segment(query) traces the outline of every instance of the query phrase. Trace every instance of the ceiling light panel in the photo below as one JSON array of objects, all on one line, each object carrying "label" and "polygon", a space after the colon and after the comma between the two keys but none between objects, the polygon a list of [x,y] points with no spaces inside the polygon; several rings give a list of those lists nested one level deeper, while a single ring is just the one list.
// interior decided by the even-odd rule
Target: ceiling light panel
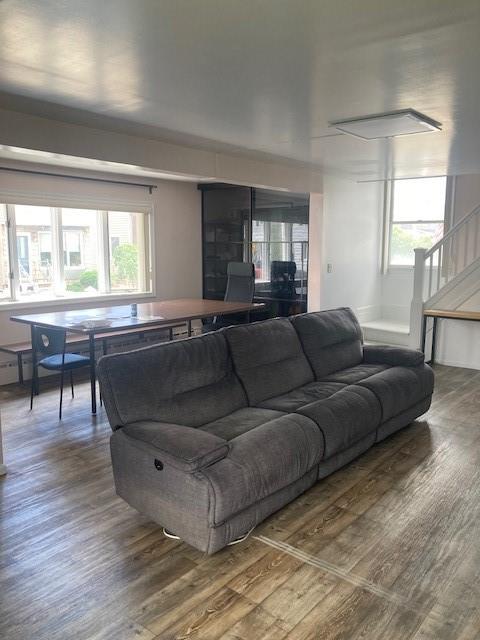
[{"label": "ceiling light panel", "polygon": [[420,113],[413,110],[405,110],[356,118],[340,121],[331,122],[330,126],[342,132],[367,140],[430,132],[442,130],[440,123]]}]

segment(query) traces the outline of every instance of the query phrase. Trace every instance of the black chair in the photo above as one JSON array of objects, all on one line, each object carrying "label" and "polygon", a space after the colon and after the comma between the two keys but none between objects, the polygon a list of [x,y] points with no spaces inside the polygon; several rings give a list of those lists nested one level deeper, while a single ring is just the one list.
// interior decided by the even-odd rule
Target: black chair
[{"label": "black chair", "polygon": [[276,315],[283,316],[293,315],[299,311],[295,309],[294,304],[297,298],[295,277],[297,268],[295,261],[283,261],[275,260],[271,262],[270,279],[270,284],[272,299],[276,301]]},{"label": "black chair", "polygon": [[281,261],[275,260],[271,262],[271,289],[274,297],[286,299],[294,298],[296,295],[295,281],[296,269],[296,263],[293,261]]},{"label": "black chair", "polygon": [[62,404],[63,398],[64,376],[66,371],[70,371],[70,380],[72,399],[74,395],[73,371],[80,368],[90,365],[90,358],[78,354],[66,352],[66,331],[61,329],[45,328],[35,325],[32,328],[32,355],[33,367],[31,388],[30,411],[33,407],[33,401],[34,395],[38,395],[39,385],[38,367],[40,366],[51,371],[59,371],[61,375],[60,382],[60,390],[59,421],[62,417]]},{"label": "black chair", "polygon": [[[230,262],[227,266],[227,284],[224,297],[224,301],[229,302],[241,302],[252,303],[255,290],[255,268],[253,263],[237,262]],[[234,314],[224,317],[220,316],[214,318],[212,323],[207,321],[204,325],[202,330],[204,333],[216,330],[222,327],[244,322],[245,314]]]}]

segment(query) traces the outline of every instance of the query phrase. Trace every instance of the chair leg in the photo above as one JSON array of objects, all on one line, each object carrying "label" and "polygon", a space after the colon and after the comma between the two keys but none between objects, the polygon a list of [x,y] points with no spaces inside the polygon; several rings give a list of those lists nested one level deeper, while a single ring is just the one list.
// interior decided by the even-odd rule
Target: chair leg
[{"label": "chair leg", "polygon": [[73,370],[71,370],[70,373],[70,377],[71,391],[71,395],[73,399],[74,397],[74,391],[73,374]]},{"label": "chair leg", "polygon": [[33,401],[35,390],[35,377],[34,372],[32,372],[31,385],[30,405],[30,410],[34,409],[33,408]]},{"label": "chair leg", "polygon": [[61,372],[60,395],[59,414],[59,420],[63,419],[62,418],[62,407],[63,397],[64,377],[64,370],[62,367]]}]

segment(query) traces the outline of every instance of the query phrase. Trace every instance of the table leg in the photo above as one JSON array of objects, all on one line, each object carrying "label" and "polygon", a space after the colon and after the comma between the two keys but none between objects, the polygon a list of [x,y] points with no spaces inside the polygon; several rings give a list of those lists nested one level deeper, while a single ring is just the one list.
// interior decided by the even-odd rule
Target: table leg
[{"label": "table leg", "polygon": [[96,379],[95,346],[95,337],[93,333],[89,335],[89,344],[90,366],[91,397],[91,404],[92,414],[96,414]]},{"label": "table leg", "polygon": [[18,353],[17,356],[18,379],[19,384],[23,384],[24,383],[23,364],[23,357],[22,353]]},{"label": "table leg", "polygon": [[426,339],[427,321],[427,316],[423,315],[422,318],[422,323],[421,344],[421,349],[424,354],[425,354]]},{"label": "table leg", "polygon": [[434,316],[433,321],[432,338],[431,351],[431,355],[430,364],[434,364],[435,359],[436,345],[436,344],[437,322],[438,318]]},{"label": "table leg", "polygon": [[192,334],[192,322],[193,321],[189,320],[187,322],[187,334],[189,338]]},{"label": "table leg", "polygon": [[38,378],[38,370],[36,358],[36,351],[34,346],[36,343],[36,330],[34,325],[32,323],[31,328],[31,333],[32,355],[32,369],[33,387],[34,395],[38,395],[39,391]]}]

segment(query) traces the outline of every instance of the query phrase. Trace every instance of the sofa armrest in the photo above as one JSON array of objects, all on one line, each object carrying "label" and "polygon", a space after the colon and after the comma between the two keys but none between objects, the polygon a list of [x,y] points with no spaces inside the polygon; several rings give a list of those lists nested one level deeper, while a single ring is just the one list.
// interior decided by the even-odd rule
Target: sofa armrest
[{"label": "sofa armrest", "polygon": [[217,436],[199,429],[175,424],[152,421],[143,421],[128,424],[120,430],[129,437],[155,449],[160,463],[170,465],[184,472],[193,473],[220,460],[226,456],[229,450],[229,445],[227,441]]},{"label": "sofa armrest", "polygon": [[385,345],[364,345],[363,350],[363,362],[370,364],[386,364],[394,366],[416,366],[421,365],[424,361],[424,353],[420,351],[403,347],[397,347]]}]

